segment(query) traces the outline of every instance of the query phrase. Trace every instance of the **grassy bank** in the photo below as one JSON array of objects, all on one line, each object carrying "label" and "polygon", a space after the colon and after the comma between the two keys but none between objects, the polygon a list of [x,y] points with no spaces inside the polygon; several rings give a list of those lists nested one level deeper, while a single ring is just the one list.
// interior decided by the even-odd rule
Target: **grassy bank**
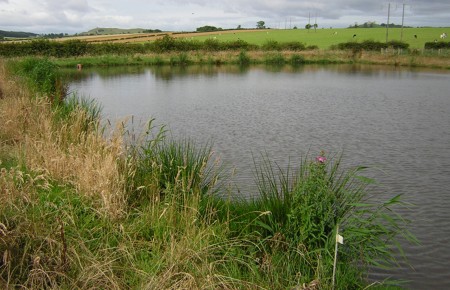
[{"label": "grassy bank", "polygon": [[336,271],[336,289],[376,288],[383,281],[371,284],[366,278],[370,266],[396,266],[393,248],[398,246],[396,238],[403,235],[413,240],[405,229],[406,222],[393,211],[401,202],[398,196],[381,203],[371,199],[372,180],[364,177],[364,167],[342,170],[340,156],[328,156],[323,152],[314,157],[305,156],[299,168],[280,168],[267,158],[255,168],[260,195],[258,199],[241,200],[227,187],[227,175],[213,155],[209,144],[195,144],[188,139],[173,140],[163,128],[155,128],[150,120],[145,135],[133,136],[122,123],[112,127],[101,127],[99,110],[91,103],[67,99],[56,65],[45,59],[27,59],[0,64],[0,252],[0,287],[6,289],[22,288],[39,289],[86,289],[90,288],[121,289],[332,289],[336,228],[340,226],[346,244],[340,245]]},{"label": "grassy bank", "polygon": [[450,57],[444,54],[399,54],[398,51],[392,50],[384,53],[359,51],[355,52],[350,51],[328,50],[315,50],[311,51],[298,52],[290,51],[236,51],[214,52],[200,52],[182,53],[176,52],[153,54],[147,54],[128,56],[108,55],[79,57],[73,58],[53,59],[60,67],[76,68],[78,63],[85,67],[108,66],[135,65],[164,65],[179,66],[195,64],[200,65],[218,65],[225,64],[246,65],[257,64],[280,65],[291,65],[296,66],[306,64],[366,64],[383,65],[407,67],[416,67],[446,69],[450,69]]}]

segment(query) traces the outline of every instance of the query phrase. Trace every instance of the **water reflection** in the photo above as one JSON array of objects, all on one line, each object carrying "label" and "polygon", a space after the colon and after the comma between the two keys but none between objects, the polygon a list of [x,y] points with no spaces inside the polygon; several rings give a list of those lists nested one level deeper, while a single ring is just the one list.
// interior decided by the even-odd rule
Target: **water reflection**
[{"label": "water reflection", "polygon": [[120,77],[124,75],[141,75],[149,72],[159,79],[169,81],[175,78],[188,78],[194,75],[208,76],[213,77],[219,74],[230,74],[243,75],[249,73],[250,70],[261,70],[272,73],[286,73],[290,74],[313,73],[320,71],[335,72],[342,74],[384,78],[388,77],[397,79],[405,76],[414,77],[419,75],[423,75],[428,72],[432,74],[441,73],[445,73],[448,71],[417,68],[407,69],[391,66],[379,66],[359,64],[337,64],[324,67],[323,65],[269,65],[247,66],[225,65],[202,65],[180,66],[170,66],[166,65],[160,66],[151,66],[147,67],[141,66],[123,66],[113,67],[83,68],[83,70],[67,69],[63,69],[64,74],[74,83],[93,77],[94,75],[104,79],[110,79],[114,77]]}]

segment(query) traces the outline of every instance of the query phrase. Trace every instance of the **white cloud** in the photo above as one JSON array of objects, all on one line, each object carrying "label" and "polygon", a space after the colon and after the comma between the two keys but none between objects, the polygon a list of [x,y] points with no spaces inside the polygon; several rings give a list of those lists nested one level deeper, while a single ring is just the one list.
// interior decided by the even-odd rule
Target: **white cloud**
[{"label": "white cloud", "polygon": [[[128,28],[137,27],[167,30],[194,30],[199,26],[212,25],[224,28],[233,28],[239,25],[246,27],[255,27],[257,21],[261,20],[265,21],[267,26],[274,28],[283,27],[286,20],[291,21],[296,25],[302,27],[307,23],[309,14],[317,19],[319,26],[347,27],[355,22],[362,23],[366,21],[386,22],[387,8],[387,3],[370,0],[323,0],[309,1],[287,0],[225,0],[221,1],[203,0],[156,0],[152,1],[134,0],[121,1],[115,0],[16,0],[12,1],[0,0],[0,30],[28,31],[42,33],[59,32],[76,33],[103,26]],[[406,24],[413,26],[450,26],[450,2],[446,0],[409,0],[406,7]],[[399,23],[401,15],[402,3],[393,1],[391,7],[391,16],[392,22]]]}]

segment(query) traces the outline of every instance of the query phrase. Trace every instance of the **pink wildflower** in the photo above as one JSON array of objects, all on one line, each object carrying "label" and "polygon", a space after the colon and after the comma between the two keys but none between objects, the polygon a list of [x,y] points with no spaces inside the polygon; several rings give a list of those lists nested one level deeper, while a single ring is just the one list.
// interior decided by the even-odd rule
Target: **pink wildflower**
[{"label": "pink wildflower", "polygon": [[316,159],[317,162],[320,163],[325,163],[326,161],[326,157],[324,156],[317,156]]}]

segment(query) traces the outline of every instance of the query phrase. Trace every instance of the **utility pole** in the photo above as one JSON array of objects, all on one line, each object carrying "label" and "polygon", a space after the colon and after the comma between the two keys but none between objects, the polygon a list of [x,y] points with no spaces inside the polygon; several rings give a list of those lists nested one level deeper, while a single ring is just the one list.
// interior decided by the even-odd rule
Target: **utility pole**
[{"label": "utility pole", "polygon": [[315,22],[314,27],[316,33],[317,23],[317,11],[315,14]]},{"label": "utility pole", "polygon": [[403,2],[402,17],[401,32],[401,42],[403,38],[404,19],[405,9],[406,4],[404,3]]},{"label": "utility pole", "polygon": [[403,37],[403,33],[404,21],[404,17],[405,3],[403,3],[402,12],[402,16],[401,31],[401,37],[400,41],[402,41]]},{"label": "utility pole", "polygon": [[388,15],[386,29],[386,44],[388,41],[389,28],[390,14],[390,2],[388,5]]},{"label": "utility pole", "polygon": [[309,15],[308,26],[309,27],[308,32],[309,32],[311,26],[310,25],[310,20],[311,16],[309,11]]}]

